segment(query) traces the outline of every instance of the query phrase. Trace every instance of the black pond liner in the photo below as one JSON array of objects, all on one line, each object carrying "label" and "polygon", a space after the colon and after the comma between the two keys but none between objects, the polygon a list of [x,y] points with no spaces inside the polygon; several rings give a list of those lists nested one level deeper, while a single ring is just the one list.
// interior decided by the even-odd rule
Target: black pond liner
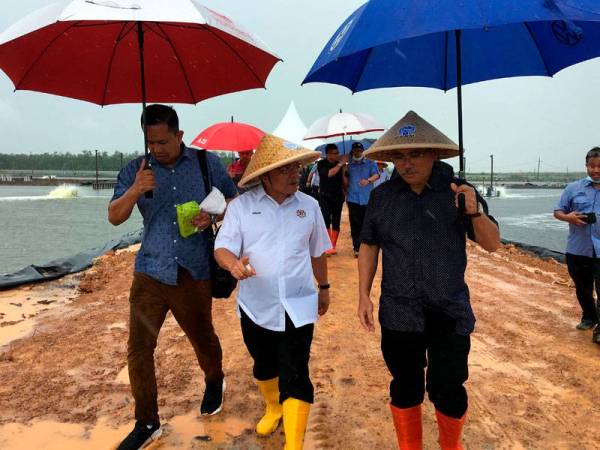
[{"label": "black pond liner", "polygon": [[535,246],[505,239],[501,239],[502,244],[511,244],[520,249],[524,251],[542,259],[553,259],[562,264],[566,264],[565,254],[542,247]]},{"label": "black pond liner", "polygon": [[[88,251],[82,252],[70,257],[57,260],[51,261],[43,265],[31,265],[11,274],[0,274],[0,290],[4,290],[26,284],[53,280],[58,279],[66,275],[79,272],[91,267],[93,260],[111,250],[115,250],[122,249],[141,242],[142,230],[139,230],[123,235],[120,239],[111,241],[102,246]],[[565,254],[544,248],[508,240],[502,239],[502,244],[511,244],[520,249],[540,258],[545,259],[551,258],[561,263],[565,264]]]},{"label": "black pond liner", "polygon": [[118,239],[110,241],[103,246],[65,258],[52,261],[42,265],[30,265],[16,272],[8,274],[0,274],[0,290],[4,290],[26,284],[54,280],[69,274],[80,272],[90,267],[94,259],[112,250],[122,249],[141,242],[142,230],[127,233]]}]

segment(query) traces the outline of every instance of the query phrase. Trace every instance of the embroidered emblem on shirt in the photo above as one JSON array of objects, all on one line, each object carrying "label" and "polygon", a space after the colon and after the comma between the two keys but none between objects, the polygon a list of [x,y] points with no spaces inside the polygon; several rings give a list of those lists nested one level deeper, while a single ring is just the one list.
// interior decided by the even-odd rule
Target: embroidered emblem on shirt
[{"label": "embroidered emblem on shirt", "polygon": [[416,126],[412,124],[409,124],[399,129],[398,132],[401,137],[412,137],[415,135],[416,131]]},{"label": "embroidered emblem on shirt", "polygon": [[259,215],[262,213],[260,211],[256,211],[251,213],[254,215]]},{"label": "embroidered emblem on shirt", "polygon": [[305,218],[306,216],[306,212],[304,210],[300,209],[296,211],[297,216],[301,218]]}]

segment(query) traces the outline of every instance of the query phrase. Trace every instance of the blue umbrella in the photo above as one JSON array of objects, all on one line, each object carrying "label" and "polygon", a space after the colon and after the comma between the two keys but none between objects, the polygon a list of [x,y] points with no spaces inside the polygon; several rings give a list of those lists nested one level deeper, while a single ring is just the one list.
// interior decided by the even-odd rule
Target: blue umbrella
[{"label": "blue umbrella", "polygon": [[342,85],[355,92],[384,87],[417,86],[447,90],[457,87],[460,161],[460,174],[464,176],[462,120],[462,85],[492,79],[522,76],[550,76],[571,65],[600,56],[600,7],[592,5],[592,0],[451,0],[371,0],[353,13],[340,27],[324,48],[303,82],[322,82]]},{"label": "blue umbrella", "polygon": [[[346,140],[334,142],[337,145],[340,155],[349,155],[352,147],[352,143],[359,142],[363,145],[365,151],[375,142],[375,139],[364,138],[359,140]],[[321,153],[323,157],[326,155],[325,150],[327,144],[324,144],[317,146],[315,150]]]}]

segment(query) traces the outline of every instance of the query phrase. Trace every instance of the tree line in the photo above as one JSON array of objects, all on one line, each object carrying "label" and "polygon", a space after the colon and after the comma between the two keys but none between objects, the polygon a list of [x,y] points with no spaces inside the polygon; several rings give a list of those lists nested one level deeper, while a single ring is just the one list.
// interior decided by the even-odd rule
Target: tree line
[{"label": "tree line", "polygon": [[[33,154],[12,154],[0,153],[0,170],[43,170],[66,171],[92,171],[96,170],[96,151],[85,150],[80,153],[74,154],[68,152],[62,153],[55,152],[51,153]],[[98,170],[103,171],[118,171],[131,160],[138,157],[139,153],[129,153],[115,152],[110,154],[105,151],[98,151],[97,156]],[[223,164],[228,165],[232,160],[233,153],[227,152],[217,152]]]}]

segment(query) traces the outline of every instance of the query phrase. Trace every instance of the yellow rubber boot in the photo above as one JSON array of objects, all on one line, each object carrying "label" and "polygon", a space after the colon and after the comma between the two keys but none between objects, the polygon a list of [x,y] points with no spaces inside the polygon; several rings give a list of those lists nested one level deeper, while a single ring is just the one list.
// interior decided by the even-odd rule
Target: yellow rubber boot
[{"label": "yellow rubber boot", "polygon": [[279,401],[279,395],[278,378],[274,378],[266,381],[257,381],[259,389],[266,403],[266,411],[264,415],[256,425],[256,433],[261,436],[266,436],[272,434],[277,428],[282,417],[282,407]]},{"label": "yellow rubber boot", "polygon": [[309,403],[293,398],[288,398],[283,403],[283,417],[285,437],[285,445],[284,450],[302,450],[303,446],[305,432],[308,420],[310,405]]}]

